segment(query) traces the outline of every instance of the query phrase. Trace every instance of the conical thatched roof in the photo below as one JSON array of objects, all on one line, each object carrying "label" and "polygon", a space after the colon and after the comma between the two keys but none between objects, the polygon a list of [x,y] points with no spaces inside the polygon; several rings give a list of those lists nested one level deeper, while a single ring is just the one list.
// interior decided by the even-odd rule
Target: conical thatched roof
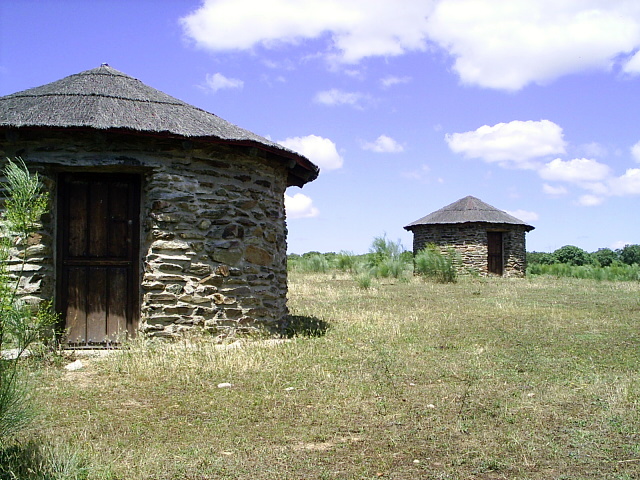
[{"label": "conical thatched roof", "polygon": [[303,156],[289,150],[267,139],[232,124],[215,115],[193,106],[146,85],[138,80],[104,64],[97,68],[85,71],[42,86],[0,97],[0,127],[27,128],[35,127],[56,128],[84,128],[102,130],[120,131],[213,141],[230,144],[253,146],[287,159],[295,160],[295,165],[292,172],[302,184],[315,179],[319,171],[318,167]]},{"label": "conical thatched roof", "polygon": [[527,232],[535,228],[529,225],[515,217],[484,202],[473,196],[467,196],[428,215],[407,225],[403,228],[410,231],[415,227],[421,225],[446,224],[475,223],[510,224],[527,226]]}]

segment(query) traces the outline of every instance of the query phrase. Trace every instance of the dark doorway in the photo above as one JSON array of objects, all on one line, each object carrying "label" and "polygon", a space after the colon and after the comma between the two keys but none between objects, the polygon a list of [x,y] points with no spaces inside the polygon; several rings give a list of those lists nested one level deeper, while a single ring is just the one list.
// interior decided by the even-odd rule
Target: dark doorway
[{"label": "dark doorway", "polygon": [[139,242],[140,178],[134,175],[90,174],[61,174],[59,181],[58,215],[58,310],[62,314],[67,343],[80,346],[112,343],[134,333],[137,326],[139,305],[138,294],[138,258]]},{"label": "dark doorway", "polygon": [[488,272],[499,275],[503,275],[503,232],[487,232],[488,248]]}]

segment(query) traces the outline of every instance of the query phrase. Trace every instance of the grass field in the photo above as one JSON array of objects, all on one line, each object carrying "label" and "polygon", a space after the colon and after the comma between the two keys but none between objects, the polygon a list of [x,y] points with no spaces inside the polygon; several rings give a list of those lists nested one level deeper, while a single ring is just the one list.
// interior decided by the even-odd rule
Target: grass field
[{"label": "grass field", "polygon": [[640,284],[543,277],[530,279],[464,278],[453,284],[426,283],[416,277],[408,282],[378,282],[363,290],[347,274],[290,274],[290,308],[300,321],[329,328],[317,336],[301,336],[286,342],[245,342],[228,349],[197,341],[170,346],[134,344],[101,360],[93,359],[82,369],[70,372],[57,368],[46,369],[38,394],[43,410],[37,434],[75,449],[89,467],[89,478],[133,480],[206,479],[634,479],[640,477]]}]

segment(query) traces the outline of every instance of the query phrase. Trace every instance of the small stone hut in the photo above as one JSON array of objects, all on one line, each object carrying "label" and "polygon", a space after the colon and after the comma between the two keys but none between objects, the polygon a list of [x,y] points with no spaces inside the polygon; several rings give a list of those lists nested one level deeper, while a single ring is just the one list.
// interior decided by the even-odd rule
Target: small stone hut
[{"label": "small stone hut", "polygon": [[51,197],[51,213],[44,218],[41,230],[26,249],[26,274],[20,283],[25,300],[35,303],[54,298],[69,345],[105,345],[141,331],[149,335],[171,337],[193,329],[225,334],[230,330],[276,329],[287,314],[286,230],[284,196],[287,186],[302,186],[318,177],[319,168],[303,156],[153,88],[105,64],[42,86],[0,97],[0,159],[21,157],[32,171],[38,172]]},{"label": "small stone hut", "polygon": [[524,276],[526,269],[526,253],[525,234],[535,228],[520,220],[472,196],[467,196],[403,227],[413,233],[413,249],[414,255],[431,243],[439,247],[443,253],[452,247],[460,256],[462,270],[477,272],[484,276],[489,274],[509,276]]}]

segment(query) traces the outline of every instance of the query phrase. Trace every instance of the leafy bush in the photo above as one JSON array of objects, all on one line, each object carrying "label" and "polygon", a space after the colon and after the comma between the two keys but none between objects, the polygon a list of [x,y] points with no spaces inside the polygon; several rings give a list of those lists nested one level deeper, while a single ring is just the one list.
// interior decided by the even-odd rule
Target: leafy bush
[{"label": "leafy bush", "polygon": [[591,260],[590,255],[584,250],[578,247],[570,245],[566,245],[553,252],[553,255],[558,263],[577,266],[590,264]]},{"label": "leafy bush", "polygon": [[526,257],[528,265],[533,265],[537,264],[548,265],[555,263],[556,259],[553,254],[545,252],[527,252]]},{"label": "leafy bush", "polygon": [[612,265],[614,262],[618,261],[618,254],[612,250],[608,248],[601,248],[591,254],[592,258],[597,265],[604,267]]},{"label": "leafy bush", "polygon": [[447,255],[443,255],[436,245],[428,245],[425,249],[421,250],[415,257],[415,271],[416,273],[435,280],[442,283],[448,283],[455,282],[457,278],[456,267],[456,257],[455,250],[450,249]]},{"label": "leafy bush", "polygon": [[627,265],[640,264],[640,245],[636,244],[631,245],[624,245],[626,246],[618,251],[620,261]]}]

